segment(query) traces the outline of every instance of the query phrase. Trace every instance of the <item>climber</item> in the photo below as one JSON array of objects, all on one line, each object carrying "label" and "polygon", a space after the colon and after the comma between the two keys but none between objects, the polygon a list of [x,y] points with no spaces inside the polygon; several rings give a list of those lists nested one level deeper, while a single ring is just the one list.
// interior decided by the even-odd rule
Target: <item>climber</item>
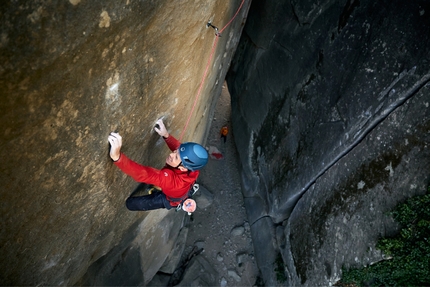
[{"label": "climber", "polygon": [[166,159],[166,164],[161,170],[146,166],[141,165],[129,159],[126,155],[121,152],[122,138],[117,132],[111,132],[107,139],[110,144],[110,156],[116,166],[117,166],[125,173],[130,176],[136,181],[160,187],[162,191],[153,193],[149,195],[133,197],[131,195],[126,201],[126,205],[128,209],[133,211],[144,210],[152,210],[162,208],[170,209],[177,206],[186,200],[199,174],[199,170],[205,166],[208,160],[208,154],[205,148],[199,144],[191,142],[181,143],[175,138],[168,133],[162,120],[160,118],[156,123],[155,131],[163,137],[171,152]]},{"label": "climber", "polygon": [[228,128],[225,124],[221,129],[220,132],[220,136],[221,134],[220,139],[224,138],[222,139],[224,139],[224,144],[226,141],[228,132]]}]

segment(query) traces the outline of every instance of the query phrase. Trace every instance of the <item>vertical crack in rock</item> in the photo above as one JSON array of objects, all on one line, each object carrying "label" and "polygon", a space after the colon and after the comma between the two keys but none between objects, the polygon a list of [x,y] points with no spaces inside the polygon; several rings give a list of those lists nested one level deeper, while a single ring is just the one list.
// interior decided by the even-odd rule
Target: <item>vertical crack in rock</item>
[{"label": "vertical crack in rock", "polygon": [[292,1],[290,1],[291,8],[294,18],[297,22],[300,25],[298,26],[302,26],[302,24],[295,10],[295,7]]},{"label": "vertical crack in rock", "polygon": [[347,23],[349,18],[355,9],[355,8],[359,6],[360,4],[359,0],[348,0],[339,18],[338,29],[338,33],[345,27]]},{"label": "vertical crack in rock", "polygon": [[322,66],[324,61],[324,50],[322,49],[320,49],[318,55],[318,59],[316,64],[316,68],[319,70]]}]

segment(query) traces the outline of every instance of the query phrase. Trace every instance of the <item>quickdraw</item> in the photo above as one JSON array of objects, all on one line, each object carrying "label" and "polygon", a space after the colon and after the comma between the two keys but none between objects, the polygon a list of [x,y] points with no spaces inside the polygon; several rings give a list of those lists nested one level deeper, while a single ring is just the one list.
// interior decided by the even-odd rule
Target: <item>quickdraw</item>
[{"label": "quickdraw", "polygon": [[180,136],[178,140],[182,142],[183,137],[187,128],[192,115],[197,103],[203,87],[203,85],[206,79],[211,62],[214,55],[217,44],[222,32],[229,26],[239,13],[241,9],[244,4],[245,0],[242,0],[240,5],[236,12],[230,20],[223,28],[219,30],[216,26],[212,25],[211,21],[206,22],[206,28],[210,27],[214,28],[216,37],[213,43],[212,49],[204,72],[197,92],[194,101],[194,103],[188,117]]},{"label": "quickdraw", "polygon": [[216,26],[212,25],[211,21],[209,20],[206,25],[207,28],[211,27],[215,30],[215,34],[217,37],[221,37],[221,34]]}]

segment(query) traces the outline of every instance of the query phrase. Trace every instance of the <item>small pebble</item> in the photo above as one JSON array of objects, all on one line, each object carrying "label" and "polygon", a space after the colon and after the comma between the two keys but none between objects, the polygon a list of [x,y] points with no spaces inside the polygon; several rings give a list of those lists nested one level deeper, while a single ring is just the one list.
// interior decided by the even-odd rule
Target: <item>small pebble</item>
[{"label": "small pebble", "polygon": [[236,271],[232,270],[228,270],[228,275],[232,277],[235,281],[239,282],[241,281],[241,277],[238,275]]},{"label": "small pebble", "polygon": [[242,226],[240,226],[233,228],[233,230],[231,231],[231,235],[234,236],[239,236],[243,234],[245,230],[246,229]]},{"label": "small pebble", "polygon": [[227,285],[227,280],[223,277],[222,277],[220,285],[222,287],[226,287]]}]

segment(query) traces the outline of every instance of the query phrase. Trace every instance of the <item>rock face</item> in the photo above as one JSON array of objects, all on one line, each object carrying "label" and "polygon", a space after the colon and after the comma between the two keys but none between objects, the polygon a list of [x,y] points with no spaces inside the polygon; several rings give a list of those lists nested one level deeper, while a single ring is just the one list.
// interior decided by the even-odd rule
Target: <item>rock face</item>
[{"label": "rock face", "polygon": [[281,272],[285,269],[285,285],[300,286],[330,285],[339,279],[341,267],[358,266],[381,260],[382,256],[375,248],[376,238],[396,232],[396,226],[386,214],[396,203],[414,195],[425,192],[430,179],[430,114],[429,110],[430,98],[430,3],[423,1],[379,1],[356,0],[328,1],[253,1],[240,43],[227,78],[232,100],[232,116],[233,128],[242,166],[243,190],[252,232],[257,261],[266,285],[277,285],[275,260],[281,255]]},{"label": "rock face", "polygon": [[[168,150],[159,136],[152,131],[155,120],[162,116],[171,134],[185,141],[203,142],[207,135],[208,126],[232,56],[237,46],[250,1],[137,1],[33,1],[26,3],[8,1],[0,5],[1,31],[0,35],[1,133],[1,215],[2,223],[0,239],[0,281],[5,285],[62,285],[85,284],[108,285],[143,285],[150,281],[169,254],[181,227],[183,214],[172,211],[130,212],[125,208],[124,201],[137,185],[114,166],[108,156],[107,134],[117,129],[123,137],[123,150],[129,157],[143,164],[161,168]],[[231,20],[241,3],[242,8],[220,37],[216,37],[213,29],[206,26],[208,20],[221,28]],[[141,272],[131,274],[130,267]]]},{"label": "rock face", "polygon": [[[70,1],[5,2],[0,7],[1,31],[0,35],[1,133],[1,187],[0,282],[6,285],[147,285],[159,269],[172,271],[175,267],[164,264],[172,249],[180,251],[185,234],[183,213],[162,210],[144,213],[126,211],[124,201],[137,185],[114,166],[108,156],[107,134],[116,129],[124,138],[124,152],[134,160],[155,167],[162,167],[167,149],[152,129],[156,119],[163,116],[170,132],[182,140],[205,141],[216,101],[250,6],[250,1]],[[386,214],[397,202],[424,191],[429,182],[430,102],[430,3],[423,1],[324,0],[320,1],[257,1],[252,2],[246,26],[227,79],[232,99],[232,126],[242,168],[242,187],[255,249],[255,256],[266,285],[330,285],[339,278],[341,267],[358,266],[381,260],[383,255],[375,249],[376,238],[396,232],[396,226]],[[227,285],[227,279],[217,283],[204,257],[195,257],[189,264],[191,270],[207,270],[200,277],[189,271],[184,281],[188,284]],[[220,38],[215,37],[213,29],[206,26],[208,20],[220,28],[230,21],[242,3],[242,8]],[[236,271],[228,269],[226,275],[237,282],[242,279]],[[248,257],[237,253],[237,264],[245,264]],[[170,280],[161,276],[154,281],[166,283]],[[231,234],[241,234],[244,230],[239,226]]]}]

